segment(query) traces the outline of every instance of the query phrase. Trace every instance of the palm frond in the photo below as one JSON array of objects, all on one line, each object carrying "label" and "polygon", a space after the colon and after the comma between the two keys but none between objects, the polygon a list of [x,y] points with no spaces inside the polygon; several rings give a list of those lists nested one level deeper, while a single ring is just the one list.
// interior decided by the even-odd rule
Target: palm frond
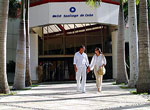
[{"label": "palm frond", "polygon": [[103,1],[99,0],[87,0],[86,2],[88,6],[90,6],[92,8],[100,6],[100,3]]},{"label": "palm frond", "polygon": [[136,4],[138,5],[140,1],[141,0],[136,0]]}]

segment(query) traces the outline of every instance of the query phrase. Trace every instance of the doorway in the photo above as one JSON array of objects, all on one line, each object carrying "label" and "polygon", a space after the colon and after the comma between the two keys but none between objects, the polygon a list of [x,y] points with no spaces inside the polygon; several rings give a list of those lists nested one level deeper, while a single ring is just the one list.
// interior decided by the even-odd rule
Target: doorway
[{"label": "doorway", "polygon": [[[111,37],[111,33],[113,30],[113,26],[108,25],[96,24],[86,23],[88,24],[56,24],[44,26],[42,28],[43,36],[39,38],[39,63],[42,62],[43,64],[44,77],[44,81],[60,81],[71,80],[75,80],[75,73],[73,67],[73,57],[75,53],[79,50],[80,45],[85,45],[86,49],[86,53],[88,54],[89,60],[89,62],[94,54],[94,50],[96,47],[100,47],[105,55],[108,63],[107,64],[107,72],[105,76],[104,75],[104,79],[111,79],[112,77],[112,50]],[[91,79],[95,79],[94,74],[93,75],[92,72],[86,77],[90,80]]]}]

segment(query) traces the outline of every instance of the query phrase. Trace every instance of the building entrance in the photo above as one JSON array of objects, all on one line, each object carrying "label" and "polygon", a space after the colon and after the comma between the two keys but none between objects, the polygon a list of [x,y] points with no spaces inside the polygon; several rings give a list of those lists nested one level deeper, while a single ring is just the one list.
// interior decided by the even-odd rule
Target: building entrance
[{"label": "building entrance", "polygon": [[[42,35],[39,39],[39,63],[42,63],[43,69],[43,81],[60,81],[71,80],[75,80],[75,74],[73,66],[73,57],[75,53],[75,52],[79,51],[79,47],[83,44],[86,48],[86,53],[88,54],[89,60],[89,62],[94,54],[94,51],[96,47],[100,47],[105,55],[107,60],[107,67],[106,65],[107,70],[106,74],[104,78],[107,79],[111,79],[112,77],[112,46],[111,33],[115,28],[115,27],[108,25],[85,23],[87,24],[56,24],[44,26],[42,28]],[[89,80],[95,78],[93,72],[90,72],[87,77]],[[36,30],[33,27],[33,31]]]}]

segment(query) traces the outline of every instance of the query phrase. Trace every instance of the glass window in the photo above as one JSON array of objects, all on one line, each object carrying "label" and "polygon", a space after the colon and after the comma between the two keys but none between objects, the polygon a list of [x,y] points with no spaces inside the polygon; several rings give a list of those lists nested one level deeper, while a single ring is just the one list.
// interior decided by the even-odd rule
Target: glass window
[{"label": "glass window", "polygon": [[59,55],[63,54],[63,45],[62,47],[63,43],[63,40],[61,36],[57,37],[47,37],[49,38],[45,39],[44,44],[44,51],[45,55]]},{"label": "glass window", "polygon": [[[62,33],[61,32],[60,28],[56,25],[52,25],[45,27],[44,28],[44,33],[46,33],[47,31],[46,29],[49,29],[48,30],[49,35],[46,36],[49,36],[45,39],[44,46],[44,51],[45,55],[72,55],[77,51],[78,51],[80,46],[83,45],[87,46],[86,47],[86,52],[89,53],[94,53],[94,49],[97,47],[101,48],[104,53],[110,53],[112,52],[111,35],[109,31],[110,31],[108,27],[109,26],[104,26],[96,24],[92,24],[88,23],[90,24],[64,24],[60,25],[66,30],[66,34]],[[53,34],[53,33],[57,33],[58,34]],[[75,26],[75,30],[74,28]]]}]

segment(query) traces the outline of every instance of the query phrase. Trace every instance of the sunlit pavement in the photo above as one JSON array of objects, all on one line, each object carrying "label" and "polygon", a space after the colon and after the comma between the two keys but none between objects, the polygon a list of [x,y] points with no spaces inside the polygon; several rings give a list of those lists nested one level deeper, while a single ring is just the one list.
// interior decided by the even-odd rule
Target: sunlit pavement
[{"label": "sunlit pavement", "polygon": [[42,84],[38,87],[35,87],[30,90],[18,92],[18,94],[11,96],[0,97],[0,110],[150,110],[150,101],[146,98],[140,95],[134,95],[129,92],[129,90],[125,89],[121,89],[116,85],[112,85],[112,82],[106,82],[104,83],[103,84],[103,89],[102,93],[97,93],[95,85],[95,83],[87,83],[86,87],[87,89],[86,93],[77,92],[76,89],[76,85],[75,83],[57,84],[47,84],[49,83]]}]

